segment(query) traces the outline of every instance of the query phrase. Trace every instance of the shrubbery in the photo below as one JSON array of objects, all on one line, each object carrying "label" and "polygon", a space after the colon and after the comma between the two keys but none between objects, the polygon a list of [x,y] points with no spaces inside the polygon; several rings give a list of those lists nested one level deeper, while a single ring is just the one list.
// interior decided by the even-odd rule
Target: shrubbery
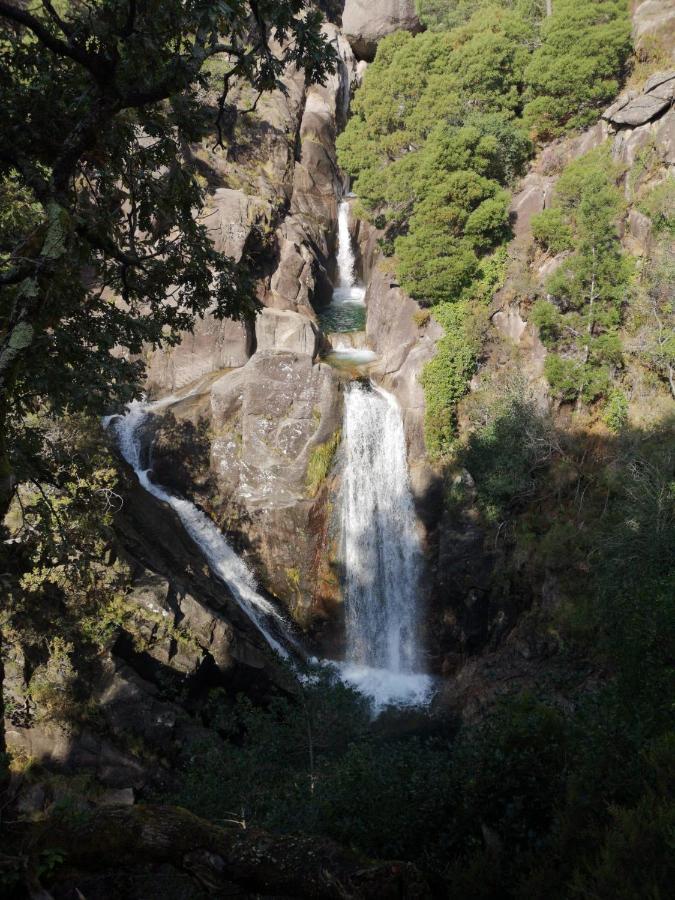
[{"label": "shrubbery", "polygon": [[524,120],[536,139],[545,140],[555,137],[567,130],[585,127],[596,121],[599,108],[610,103],[618,92],[631,47],[628,5],[624,0],[553,0],[551,17],[542,23],[541,44],[532,56],[525,73],[526,82]]},{"label": "shrubbery", "polygon": [[[393,253],[401,285],[415,299],[438,308],[437,320],[448,319],[455,333],[439,343],[439,360],[425,372],[428,442],[432,454],[446,451],[451,443],[455,405],[474,369],[477,350],[462,337],[462,316],[470,315],[473,284],[482,277],[485,258],[509,238],[509,188],[532,152],[531,135],[540,140],[589,123],[616,91],[630,47],[628,7],[617,0],[557,0],[548,19],[544,0],[456,0],[447,3],[419,0],[418,10],[429,31],[416,37],[401,31],[383,40],[353,103],[351,120],[338,140],[339,164],[353,176],[362,212],[386,230],[382,245],[388,257]],[[584,202],[573,192],[582,188],[571,183],[582,174],[577,170],[561,181],[559,205],[534,218],[534,238],[551,253],[577,250],[553,283],[564,305],[581,307],[589,269],[581,244],[587,246],[575,219],[591,222],[593,193],[596,186],[584,183]],[[556,313],[540,304],[538,311],[546,341],[553,347],[570,329],[589,328],[582,316],[559,325]],[[602,391],[598,374],[586,378],[585,367],[596,365],[601,347],[586,350],[578,385],[588,397]],[[626,276],[620,256],[615,253],[597,277],[608,278],[604,293],[625,284]],[[571,398],[574,361],[564,359],[552,364],[554,381]],[[594,200],[614,215],[616,200],[607,184]],[[602,311],[595,302],[591,330],[604,327],[609,308],[604,301]],[[461,303],[458,313],[440,312],[438,304]],[[618,263],[616,276],[609,271]]]},{"label": "shrubbery", "polygon": [[632,275],[632,261],[622,253],[617,227],[624,205],[617,181],[619,173],[605,149],[601,148],[570,164],[557,182],[552,208],[534,218],[533,229],[536,238],[555,254],[565,249],[573,251],[548,279],[546,286],[547,300],[539,299],[532,308],[531,319],[539,327],[542,340],[552,352],[545,361],[545,373],[553,392],[562,400],[570,401],[580,395],[589,402],[610,391],[612,374],[623,366],[623,351],[618,329],[622,321]]}]

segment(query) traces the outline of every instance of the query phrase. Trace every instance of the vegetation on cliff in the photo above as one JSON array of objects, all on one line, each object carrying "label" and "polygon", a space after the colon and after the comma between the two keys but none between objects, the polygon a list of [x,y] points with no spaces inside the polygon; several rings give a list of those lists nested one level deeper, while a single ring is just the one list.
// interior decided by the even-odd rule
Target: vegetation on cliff
[{"label": "vegetation on cliff", "polygon": [[[423,304],[459,303],[467,316],[474,315],[476,283],[490,279],[495,268],[490,254],[509,239],[509,188],[522,170],[536,142],[592,122],[601,107],[615,95],[630,51],[628,4],[612,0],[553,3],[550,17],[545,2],[475,2],[440,4],[431,1],[420,4],[420,13],[432,29],[423,35],[395,34],[383,41],[353,104],[353,116],[338,141],[340,164],[355,177],[354,187],[366,216],[385,231],[383,248],[393,255],[402,286]],[[452,318],[454,334],[441,343],[440,357],[425,375],[428,410],[427,441],[431,453],[441,454],[451,447],[457,402],[465,392],[477,350],[460,333],[473,330],[461,314],[437,311],[436,319]],[[450,369],[464,374],[443,385],[435,371]],[[567,384],[563,364],[550,362],[552,378]],[[539,229],[555,225],[551,218],[542,220]],[[562,231],[555,246],[565,250]]]},{"label": "vegetation on cliff", "polygon": [[[462,522],[483,541],[490,568],[477,590],[469,588],[471,553],[462,542],[458,575],[439,554],[437,564],[462,600],[428,612],[429,651],[436,671],[463,673],[445,679],[435,717],[387,714],[374,723],[365,699],[322,667],[257,679],[258,649],[221,617],[222,583],[211,608],[192,602],[206,633],[226,629],[223,652],[253,659],[244,680],[228,679],[184,622],[185,584],[166,580],[166,606],[158,607],[150,578],[131,604],[132,566],[144,570],[144,537],[127,521],[133,554],[122,553],[111,529],[119,526],[126,474],[101,435],[96,414],[135,392],[140,366],[133,355],[111,356],[110,349],[169,341],[215,298],[219,311],[245,315],[253,298],[238,270],[214,253],[198,217],[202,194],[182,144],[206,134],[191,58],[209,55],[225,23],[237,40],[240,3],[44,3],[40,9],[0,1],[0,71],[10,127],[0,137],[0,275],[8,300],[0,314],[0,359],[10,363],[0,427],[1,474],[13,496],[0,543],[0,622],[7,660],[16,690],[6,720],[86,750],[112,736],[111,710],[92,702],[92,683],[116,651],[128,671],[120,705],[133,713],[113,734],[148,773],[138,806],[112,808],[93,775],[54,775],[48,748],[40,759],[12,758],[13,786],[50,795],[50,809],[0,803],[0,887],[10,895],[56,896],[200,897],[239,890],[295,896],[422,896],[628,900],[666,898],[673,880],[673,710],[675,487],[672,450],[675,347],[672,329],[673,180],[659,180],[654,147],[647,143],[627,172],[602,149],[553,167],[558,182],[517,259],[507,248],[509,192],[537,143],[589,122],[614,94],[627,57],[627,4],[608,0],[418,0],[428,33],[386,38],[354,102],[355,115],[339,143],[342,162],[354,175],[363,210],[383,230],[382,250],[394,256],[403,285],[444,328],[435,357],[424,369],[428,450],[446,466],[440,532]],[[504,283],[539,332],[552,410],[529,388],[524,354],[490,331],[490,300]],[[311,80],[331,65],[312,13],[301,20],[299,2],[250,4],[270,27],[289,28]],[[464,634],[448,649],[436,635],[454,624],[461,605],[495,607],[495,625],[480,635],[482,659]],[[319,497],[340,441],[337,431],[312,451],[304,489]],[[237,75],[269,88],[280,71],[260,45],[237,62]],[[162,98],[98,114],[102,99],[158,89],[161,75],[177,79]],[[60,184],[56,164],[86,121],[97,126]],[[176,556],[190,590],[206,577],[201,556]],[[630,218],[651,235],[640,256],[629,253]],[[187,677],[167,663],[197,648],[200,656]],[[165,422],[161,438],[169,443],[196,429]],[[179,307],[161,302],[177,282],[186,286]],[[154,745],[146,744],[140,716],[159,730]],[[299,591],[302,571],[287,567],[288,586]],[[104,763],[114,768],[122,752],[107,745]],[[149,528],[173,527],[165,508]],[[98,10],[94,39],[88,32],[90,10]],[[128,306],[111,303],[110,289],[121,293]],[[184,730],[160,729],[175,718]],[[208,29],[203,43],[194,16]]]}]

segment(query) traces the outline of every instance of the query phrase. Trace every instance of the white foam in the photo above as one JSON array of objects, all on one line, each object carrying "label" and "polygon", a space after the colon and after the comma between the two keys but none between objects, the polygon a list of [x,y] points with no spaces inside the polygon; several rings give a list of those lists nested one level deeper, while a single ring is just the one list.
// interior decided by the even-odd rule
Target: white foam
[{"label": "white foam", "polygon": [[332,302],[336,304],[351,304],[361,306],[365,306],[365,298],[366,290],[365,286],[353,285],[352,286],[340,287],[335,288],[332,295]]},{"label": "white foam", "polygon": [[371,362],[377,359],[375,352],[367,348],[353,348],[341,342],[330,352],[333,357],[341,360],[352,361],[356,363],[363,364]]},{"label": "white foam", "polygon": [[390,706],[407,708],[428,706],[434,694],[434,680],[430,675],[402,673],[350,663],[343,663],[337,665],[342,680],[369,698],[374,713],[378,714]]}]

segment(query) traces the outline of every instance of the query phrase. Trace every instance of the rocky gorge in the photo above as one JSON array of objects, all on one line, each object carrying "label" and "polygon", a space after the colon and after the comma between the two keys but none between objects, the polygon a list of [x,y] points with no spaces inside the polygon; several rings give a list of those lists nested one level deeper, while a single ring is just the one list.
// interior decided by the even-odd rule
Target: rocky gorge
[{"label": "rocky gorge", "polygon": [[[110,834],[116,835],[106,866],[122,856],[133,870],[129,898],[142,882],[145,860],[156,873],[174,867],[212,897],[245,887],[245,896],[441,896],[444,889],[410,863],[376,863],[325,838],[313,840],[249,828],[243,808],[207,827],[184,809],[146,805],[180,797],[176,773],[190,767],[213,742],[227,765],[228,741],[245,748],[245,726],[221,725],[221,712],[244,700],[276,716],[275,697],[298,704],[307,733],[312,798],[324,803],[314,758],[336,737],[313,736],[312,685],[324,679],[358,689],[376,740],[432,734],[447,742],[465,726],[482,727],[488,713],[514,692],[527,696],[544,688],[565,712],[606,677],[603,665],[570,648],[577,620],[566,618],[597,551],[569,564],[550,548],[572,544],[587,501],[602,521],[614,486],[616,440],[593,404],[560,396],[549,378],[554,349],[539,310],[552,299],[548,280],[570,263],[571,247],[542,243],[536,217],[555,209],[568,166],[602,151],[620,174],[619,244],[640,273],[661,264],[664,243],[643,199],[674,176],[675,156],[674,3],[631,3],[636,74],[591,126],[541,142],[511,188],[499,275],[473,325],[478,348],[465,389],[452,412],[458,449],[442,457],[429,439],[429,367],[443,346],[448,329],[429,303],[402,286],[390,223],[366,213],[348,173],[339,166],[336,142],[351,117],[350,105],[387,34],[422,35],[425,4],[388,0],[319,4],[327,17],[321,31],[335,52],[336,68],[321,83],[307,84],[303,72],[289,65],[274,90],[260,95],[236,79],[227,99],[224,143],[214,146],[211,134],[186,148],[204,191],[203,221],[217,251],[245,266],[259,307],[253,318],[234,321],[209,308],[174,345],[137,354],[145,366],[144,399],[108,413],[96,439],[120,471],[101,548],[101,565],[108,574],[94,652],[84,673],[73,674],[67,644],[50,644],[49,659],[14,643],[4,649],[5,738],[8,750],[29,772],[11,776],[11,802],[23,821],[40,821],[71,800],[67,779],[87,779],[87,826],[68,820],[62,836],[75,872],[91,871]],[[633,360],[646,338],[639,322],[614,370],[626,385],[635,421],[647,431],[671,406],[674,374],[647,377]],[[493,427],[502,399],[515,397],[533,418],[517,428],[537,447],[522,476],[502,448],[518,442],[508,429],[494,450],[496,477],[475,447],[474,432]],[[511,508],[489,507],[483,486],[518,477]],[[486,814],[479,826],[486,852],[505,866],[499,829]],[[221,71],[214,65],[198,97],[209,115],[217,113]],[[639,66],[657,40],[668,50],[642,77]],[[61,715],[60,697],[75,697],[76,715]],[[41,832],[32,858],[52,844]],[[387,846],[371,858],[396,858]],[[96,898],[108,889],[87,883]]]}]

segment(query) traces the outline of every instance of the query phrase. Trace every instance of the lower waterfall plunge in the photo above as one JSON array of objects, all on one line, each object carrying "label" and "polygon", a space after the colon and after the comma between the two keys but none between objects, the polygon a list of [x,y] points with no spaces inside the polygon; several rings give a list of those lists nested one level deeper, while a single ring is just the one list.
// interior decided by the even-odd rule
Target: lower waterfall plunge
[{"label": "lower waterfall plunge", "polygon": [[431,679],[419,673],[420,659],[418,628],[420,582],[422,558],[409,482],[404,429],[398,404],[392,396],[379,388],[353,383],[346,392],[343,437],[345,458],[341,501],[342,559],[345,571],[344,595],[347,641],[347,659],[342,669],[345,678],[373,697],[376,707],[392,703],[422,703],[430,691]]}]

